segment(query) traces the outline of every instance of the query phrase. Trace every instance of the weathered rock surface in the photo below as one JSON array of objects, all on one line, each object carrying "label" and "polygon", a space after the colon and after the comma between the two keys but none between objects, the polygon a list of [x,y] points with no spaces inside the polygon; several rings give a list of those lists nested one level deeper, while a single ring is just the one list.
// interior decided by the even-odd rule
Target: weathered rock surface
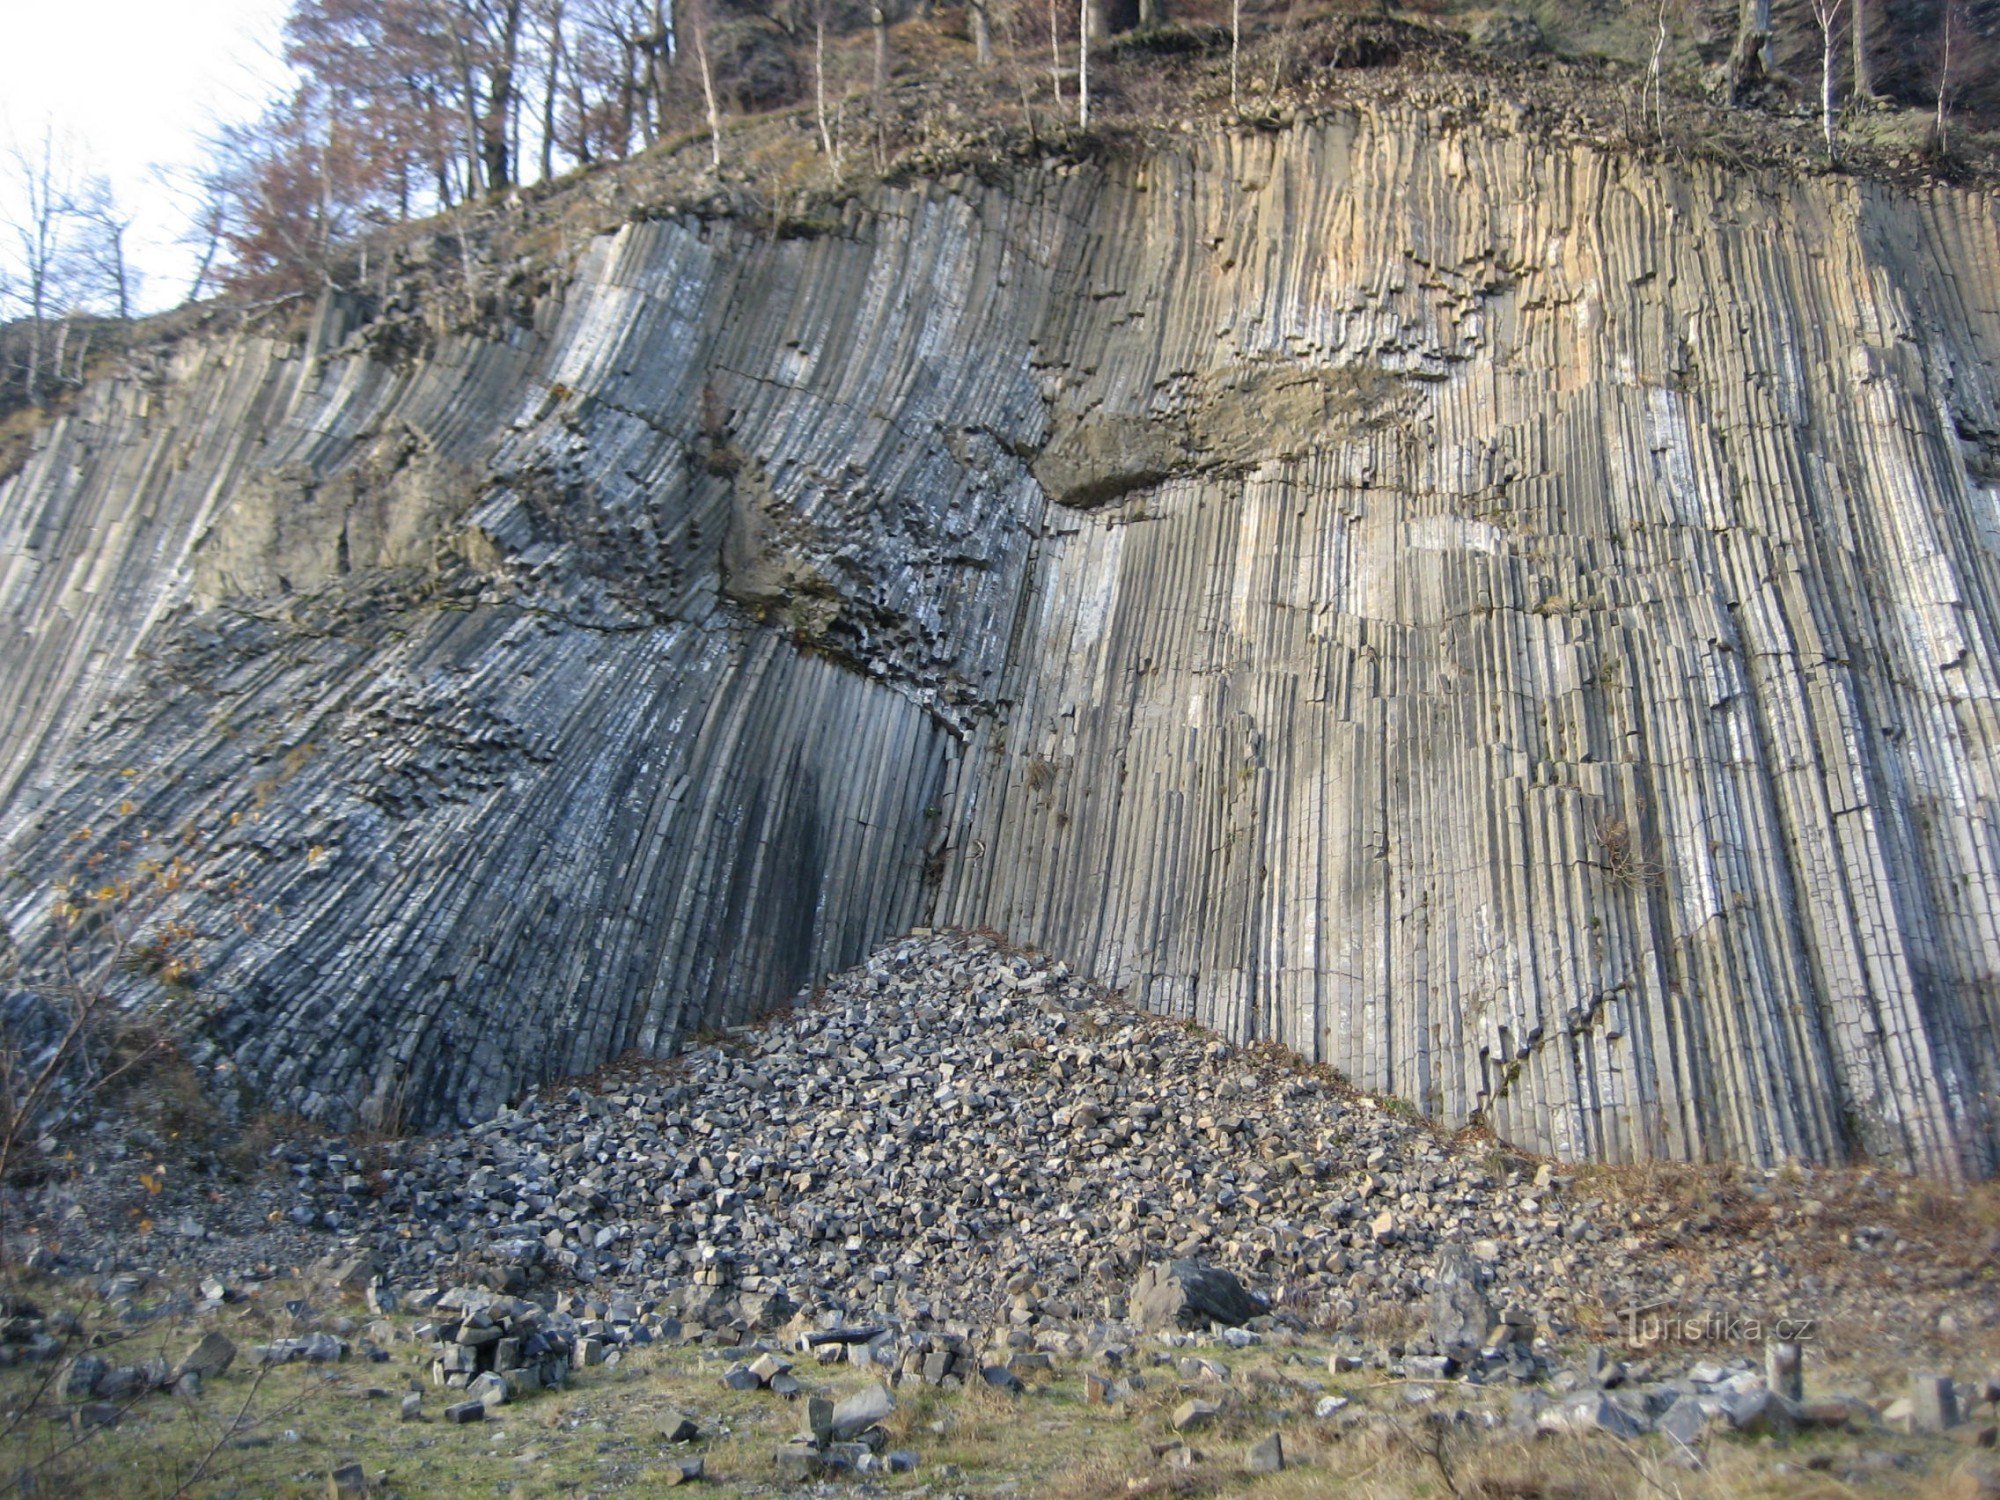
[{"label": "weathered rock surface", "polygon": [[1142,1327],[1155,1330],[1166,1328],[1196,1329],[1216,1326],[1239,1326],[1268,1309],[1251,1295],[1231,1272],[1187,1260],[1179,1260],[1145,1268],[1135,1283],[1129,1298],[1131,1314]]},{"label": "weathered rock surface", "polygon": [[[1238,1039],[1273,1038],[1430,1112],[1560,1156],[1873,1159],[1953,1175],[1993,1170],[2000,1050],[1994,789],[2000,232],[1987,197],[1675,168],[1393,110],[1081,167],[871,191],[830,235],[774,242],[727,223],[638,223],[583,250],[570,281],[504,332],[443,334],[421,358],[373,351],[360,300],[329,302],[306,340],[214,335],[84,397],[0,490],[0,826],[7,866],[52,879],[73,860],[155,857],[191,829],[204,878],[215,1045],[268,1095],[329,1119],[477,1120],[533,1084],[748,1017],[918,920],[993,927]],[[49,895],[9,895],[7,924],[34,945]]]}]

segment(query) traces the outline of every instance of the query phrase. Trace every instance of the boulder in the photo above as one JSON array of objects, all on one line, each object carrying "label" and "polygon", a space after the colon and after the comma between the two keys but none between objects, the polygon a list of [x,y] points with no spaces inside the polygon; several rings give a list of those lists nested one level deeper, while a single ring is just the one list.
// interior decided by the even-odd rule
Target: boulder
[{"label": "boulder", "polygon": [[1191,1398],[1177,1407],[1172,1416],[1172,1426],[1176,1432],[1192,1431],[1208,1425],[1220,1416],[1222,1408],[1217,1403]]},{"label": "boulder", "polygon": [[1021,1379],[1011,1370],[1003,1365],[989,1364],[982,1367],[981,1376],[986,1384],[1011,1395],[1019,1395],[1024,1391],[1025,1387]]},{"label": "boulder", "polygon": [[1931,1373],[1912,1373],[1910,1388],[1910,1425],[1915,1432],[1941,1434],[1958,1424],[1959,1406],[1954,1382],[1950,1376]]},{"label": "boulder", "polygon": [[1135,1282],[1128,1301],[1133,1318],[1148,1329],[1178,1328],[1192,1330],[1215,1324],[1238,1326],[1266,1310],[1262,1301],[1251,1294],[1234,1274],[1187,1259],[1145,1267]]},{"label": "boulder", "polygon": [[1448,1245],[1439,1253],[1434,1283],[1428,1307],[1428,1329],[1431,1339],[1443,1353],[1466,1363],[1476,1354],[1495,1322],[1494,1309],[1480,1288],[1477,1264],[1466,1248]]},{"label": "boulder", "polygon": [[1266,1474],[1280,1472],[1286,1467],[1281,1433],[1273,1432],[1249,1447],[1246,1454],[1245,1469],[1252,1474]]},{"label": "boulder", "polygon": [[237,1353],[237,1346],[227,1337],[218,1331],[209,1331],[185,1353],[176,1368],[176,1377],[193,1374],[206,1381],[218,1377],[230,1367]]},{"label": "boulder", "polygon": [[78,1402],[89,1400],[94,1395],[110,1373],[109,1361],[95,1354],[82,1354],[73,1359],[62,1374],[60,1381],[61,1393],[65,1399]]},{"label": "boulder", "polygon": [[844,1399],[836,1405],[832,1415],[832,1435],[835,1441],[849,1441],[865,1431],[882,1423],[895,1409],[896,1403],[886,1384],[876,1383]]}]

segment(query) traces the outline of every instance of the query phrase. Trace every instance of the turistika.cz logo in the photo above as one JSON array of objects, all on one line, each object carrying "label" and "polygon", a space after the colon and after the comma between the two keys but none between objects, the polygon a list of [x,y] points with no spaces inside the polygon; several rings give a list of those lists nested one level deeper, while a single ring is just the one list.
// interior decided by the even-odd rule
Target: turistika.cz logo
[{"label": "turistika.cz logo", "polygon": [[1759,1344],[1771,1341],[1805,1343],[1815,1339],[1818,1318],[1797,1316],[1766,1317],[1758,1314],[1712,1310],[1696,1312],[1662,1306],[1620,1309],[1618,1316],[1627,1343],[1634,1347],[1668,1344]]}]

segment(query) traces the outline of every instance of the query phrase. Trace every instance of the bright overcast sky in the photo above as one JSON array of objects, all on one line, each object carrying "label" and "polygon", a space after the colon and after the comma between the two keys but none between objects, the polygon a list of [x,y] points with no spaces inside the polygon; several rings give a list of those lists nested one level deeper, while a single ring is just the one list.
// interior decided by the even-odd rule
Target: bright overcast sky
[{"label": "bright overcast sky", "polygon": [[175,243],[186,229],[188,205],[161,177],[199,167],[204,137],[219,123],[252,119],[281,88],[286,74],[278,55],[286,0],[0,0],[6,18],[0,54],[0,152],[18,141],[38,141],[45,121],[70,140],[79,167],[108,175],[129,212],[135,214],[132,259],[144,273],[140,304],[149,310],[174,305],[185,295],[195,261],[191,250]]}]

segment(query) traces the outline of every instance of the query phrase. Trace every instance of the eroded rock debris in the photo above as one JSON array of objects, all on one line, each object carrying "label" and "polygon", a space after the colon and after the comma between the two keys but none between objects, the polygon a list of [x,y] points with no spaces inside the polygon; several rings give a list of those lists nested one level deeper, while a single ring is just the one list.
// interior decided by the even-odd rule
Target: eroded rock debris
[{"label": "eroded rock debris", "polygon": [[804,1317],[861,1343],[893,1327],[1013,1327],[1028,1343],[1108,1319],[1168,1332],[1282,1316],[1303,1326],[1393,1330],[1432,1366],[1533,1378],[1553,1341],[1628,1337],[1646,1319],[1728,1316],[1772,1329],[1786,1319],[1866,1319],[1891,1345],[1955,1314],[1968,1329],[2000,1235],[1935,1246],[1864,1221],[1871,1177],[1758,1174],[1702,1187],[1674,1217],[1610,1177],[1594,1189],[1483,1138],[1451,1138],[1275,1048],[1245,1048],[1130,1008],[1059,961],[1015,951],[979,933],[909,936],[799,998],[800,1009],[697,1047],[671,1064],[641,1064],[532,1096],[471,1131],[369,1148],[285,1147],[291,1222],[342,1236],[397,1286],[443,1286],[472,1275],[499,1292],[578,1286],[681,1328],[771,1332]]},{"label": "eroded rock debris", "polygon": [[[82,1179],[45,1185],[38,1206],[67,1249],[34,1256],[36,1269],[89,1275],[114,1323],[209,1314],[257,1291],[244,1262],[312,1259],[319,1296],[283,1304],[285,1333],[246,1351],[250,1365],[386,1362],[413,1339],[446,1423],[482,1423],[507,1406],[661,1347],[696,1345],[713,1359],[709,1389],[798,1400],[802,1431],[773,1461],[792,1480],[875,1474],[919,1463],[883,1429],[904,1387],[1029,1392],[1052,1381],[1079,1381],[1085,1403],[1153,1412],[1169,1462],[1196,1463],[1214,1431],[1285,1401],[1329,1432],[1395,1432],[1434,1419],[1462,1432],[1553,1433],[1663,1442],[1670,1461],[1695,1463],[1714,1438],[1839,1428],[1861,1442],[1888,1429],[1986,1442],[2000,1389],[1978,1363],[2000,1238],[1899,1203],[1913,1184],[1868,1173],[1689,1173],[1690,1199],[1609,1172],[1575,1177],[1478,1137],[1450,1137],[1273,1047],[1244,1048],[1130,1008],[1060,963],[969,933],[915,933],[800,997],[797,1009],[702,1043],[672,1063],[642,1062],[532,1096],[469,1131],[392,1142],[281,1142],[270,1157],[282,1178],[219,1201],[183,1193],[174,1229],[143,1242],[118,1229],[94,1238]],[[69,1403],[136,1402],[170,1386],[192,1399],[238,1355],[213,1332],[173,1360],[124,1365],[94,1352],[74,1356],[58,1384]],[[1825,1341],[1861,1338],[1876,1358],[1910,1370],[1886,1391],[1828,1389]],[[18,1302],[0,1331],[6,1360],[64,1356],[76,1334]],[[1311,1347],[1310,1369],[1245,1390],[1238,1365]],[[1287,1441],[1262,1437],[1244,1452],[1252,1472],[1291,1465]],[[714,1423],[676,1412],[661,1430],[675,1444],[713,1437]],[[823,1393],[834,1376],[866,1382],[837,1401]],[[136,1250],[163,1256],[146,1271],[117,1269]],[[161,1299],[202,1265],[233,1266]],[[330,1315],[360,1297],[375,1322]],[[421,1421],[430,1408],[413,1391],[401,1415]]]}]

